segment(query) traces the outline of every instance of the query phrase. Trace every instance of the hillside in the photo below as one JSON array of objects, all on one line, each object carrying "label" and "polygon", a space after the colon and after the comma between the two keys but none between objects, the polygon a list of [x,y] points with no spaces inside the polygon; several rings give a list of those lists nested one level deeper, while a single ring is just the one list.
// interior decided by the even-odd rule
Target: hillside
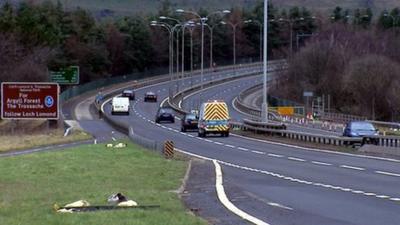
[{"label": "hillside", "polygon": [[[60,0],[66,8],[74,8],[78,6],[84,8],[86,8],[92,11],[100,11],[106,9],[112,10],[120,14],[144,13],[151,12],[156,12],[160,7],[162,0]],[[286,8],[294,6],[303,6],[314,10],[323,12],[330,11],[335,7],[339,5],[343,8],[347,8],[351,9],[358,8],[370,7],[375,11],[380,11],[384,9],[391,8],[398,6],[398,0],[319,0],[269,0],[276,6]],[[252,7],[260,0],[180,0],[170,0],[174,8],[180,8],[195,9],[202,8],[213,9],[230,8],[235,6],[244,7]],[[13,3],[21,0],[11,0]],[[39,2],[45,0],[30,0]],[[0,0],[0,3],[7,1],[5,0]]]}]

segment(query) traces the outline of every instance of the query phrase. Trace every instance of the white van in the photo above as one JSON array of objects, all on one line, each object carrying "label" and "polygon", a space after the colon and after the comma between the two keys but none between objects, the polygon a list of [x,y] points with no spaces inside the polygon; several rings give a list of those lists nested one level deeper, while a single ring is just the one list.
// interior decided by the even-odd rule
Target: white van
[{"label": "white van", "polygon": [[125,114],[129,115],[130,101],[128,97],[114,97],[111,102],[112,106],[111,114],[113,115],[118,114]]}]

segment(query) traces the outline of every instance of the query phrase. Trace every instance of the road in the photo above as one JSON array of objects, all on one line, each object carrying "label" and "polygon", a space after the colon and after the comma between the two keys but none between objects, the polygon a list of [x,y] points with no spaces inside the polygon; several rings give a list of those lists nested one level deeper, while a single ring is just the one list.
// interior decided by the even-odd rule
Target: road
[{"label": "road", "polygon": [[[223,164],[224,181],[228,191],[228,197],[235,199],[235,205],[241,209],[271,224],[297,224],[320,225],[341,224],[339,225],[399,224],[400,218],[400,192],[398,188],[400,184],[400,162],[395,160],[388,160],[369,157],[335,153],[254,140],[232,135],[228,138],[213,137],[199,138],[196,133],[180,133],[179,121],[174,124],[154,124],[154,119],[159,103],[143,103],[143,96],[145,92],[151,90],[157,92],[160,99],[167,97],[168,91],[168,83],[161,83],[154,86],[142,89],[137,91],[138,100],[133,103],[133,113],[129,116],[112,116],[112,119],[131,125],[136,133],[146,138],[162,142],[166,140],[173,140],[178,148],[188,152],[219,160]],[[224,91],[228,92],[230,86],[232,91],[237,94],[240,89],[246,87],[260,78],[242,78],[237,84],[237,91],[232,90],[236,82],[216,88],[220,91],[213,92],[210,88],[201,97],[211,96],[209,98],[220,97],[225,99]],[[240,120],[241,116],[231,109],[233,118]],[[110,116],[110,104],[105,104],[105,112]],[[186,107],[190,106],[195,100],[189,100],[183,103]]]}]

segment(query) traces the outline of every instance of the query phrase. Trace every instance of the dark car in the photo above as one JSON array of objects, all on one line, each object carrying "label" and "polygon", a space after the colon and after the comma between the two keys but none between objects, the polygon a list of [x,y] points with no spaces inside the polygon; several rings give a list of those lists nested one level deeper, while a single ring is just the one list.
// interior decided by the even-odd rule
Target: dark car
[{"label": "dark car", "polygon": [[156,123],[165,122],[165,121],[173,123],[175,122],[175,118],[173,109],[169,107],[160,107],[157,112],[155,120]]},{"label": "dark car", "polygon": [[157,102],[157,95],[153,92],[146,92],[144,98],[144,102]]},{"label": "dark car", "polygon": [[188,113],[190,114],[185,114],[181,121],[181,130],[182,132],[186,132],[188,130],[197,130],[198,128],[198,119],[197,115],[193,113]]},{"label": "dark car", "polygon": [[124,90],[122,93],[122,97],[128,97],[130,101],[131,99],[131,101],[135,100],[135,94],[134,90]]},{"label": "dark car", "polygon": [[374,127],[372,123],[363,121],[352,121],[354,122],[349,122],[346,126],[344,131],[343,136],[350,137],[358,137],[371,136],[378,135],[378,130]]}]

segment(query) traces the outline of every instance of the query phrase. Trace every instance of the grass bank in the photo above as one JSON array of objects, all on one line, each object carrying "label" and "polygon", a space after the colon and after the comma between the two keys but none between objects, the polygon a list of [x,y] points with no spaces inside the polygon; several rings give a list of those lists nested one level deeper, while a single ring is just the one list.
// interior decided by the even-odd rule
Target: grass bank
[{"label": "grass bank", "polygon": [[28,149],[43,146],[68,143],[86,140],[90,139],[91,137],[90,135],[84,132],[79,131],[75,131],[70,135],[64,138],[64,131],[60,129],[58,130],[53,130],[49,133],[43,133],[15,135],[0,135],[0,152],[4,152],[13,150],[17,150]]},{"label": "grass bank", "polygon": [[[123,149],[111,150],[102,145],[88,145],[60,152],[46,152],[9,158],[0,158],[0,218],[1,224],[14,225],[20,224],[39,225],[65,224],[78,225],[87,225],[150,224],[176,225],[207,224],[190,214],[185,210],[176,193],[170,192],[179,188],[187,166],[187,162],[166,160],[156,153],[144,150],[128,142],[128,147]],[[137,209],[117,211],[108,211],[80,214],[59,214],[54,212],[52,207],[55,202],[61,205],[82,199],[89,201],[92,205],[106,204],[106,200],[109,195],[117,192],[121,192],[131,199],[137,201],[139,205],[160,205],[160,209],[142,210]]]}]

